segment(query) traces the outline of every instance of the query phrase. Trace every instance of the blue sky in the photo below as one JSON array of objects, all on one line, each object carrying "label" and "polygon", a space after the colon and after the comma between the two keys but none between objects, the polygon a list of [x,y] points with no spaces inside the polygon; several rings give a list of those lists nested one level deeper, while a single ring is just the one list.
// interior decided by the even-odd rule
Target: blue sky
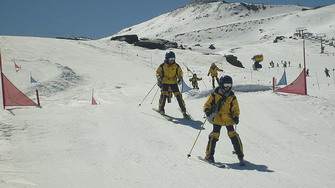
[{"label": "blue sky", "polygon": [[[97,39],[112,35],[124,28],[143,22],[167,12],[169,12],[177,8],[187,5],[189,1],[185,0],[0,0],[0,35],[28,36],[49,37],[63,37],[82,36]],[[335,0],[247,0],[243,2],[274,4],[297,4],[310,7],[330,5],[335,4]],[[237,0],[226,0],[226,2],[242,2]]]}]

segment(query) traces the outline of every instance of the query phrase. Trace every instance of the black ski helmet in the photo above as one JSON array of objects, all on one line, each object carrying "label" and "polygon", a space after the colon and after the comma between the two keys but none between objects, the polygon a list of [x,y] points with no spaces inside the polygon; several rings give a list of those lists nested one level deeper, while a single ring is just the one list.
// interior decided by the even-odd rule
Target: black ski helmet
[{"label": "black ski helmet", "polygon": [[230,87],[231,88],[233,83],[232,78],[230,76],[226,75],[222,77],[220,77],[219,82],[220,89],[221,87],[222,89],[226,86],[223,85],[227,84],[231,84]]},{"label": "black ski helmet", "polygon": [[175,58],[175,53],[171,51],[170,51],[166,53],[165,56],[165,60],[168,60],[170,58]]},{"label": "black ski helmet", "polygon": [[193,77],[197,77],[197,74],[195,73],[194,72]]}]

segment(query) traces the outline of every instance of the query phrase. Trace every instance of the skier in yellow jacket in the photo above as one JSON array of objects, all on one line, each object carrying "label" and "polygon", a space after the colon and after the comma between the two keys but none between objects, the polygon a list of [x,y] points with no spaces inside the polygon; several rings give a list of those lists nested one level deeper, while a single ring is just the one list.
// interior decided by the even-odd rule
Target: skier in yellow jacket
[{"label": "skier in yellow jacket", "polygon": [[239,119],[240,111],[238,102],[236,97],[233,91],[231,90],[232,86],[232,78],[226,75],[226,76],[220,78],[219,82],[219,86],[209,96],[203,108],[209,122],[213,124],[213,131],[209,135],[208,144],[206,148],[206,155],[205,159],[209,162],[215,162],[214,157],[216,143],[219,139],[221,127],[225,126],[227,130],[228,136],[231,140],[232,144],[240,162],[240,165],[245,165],[243,159],[244,156],[242,143],[240,137],[234,129],[234,124],[239,124]]},{"label": "skier in yellow jacket", "polygon": [[210,74],[212,78],[212,85],[214,90],[215,86],[215,80],[216,80],[218,84],[219,82],[218,75],[218,71],[222,72],[223,70],[219,68],[214,64],[216,63],[212,63],[208,73],[207,75],[209,76]]},{"label": "skier in yellow jacket", "polygon": [[194,73],[192,78],[191,78],[188,80],[192,83],[193,89],[199,89],[198,85],[198,81],[202,80],[202,78],[198,78],[197,76],[198,75]]},{"label": "skier in yellow jacket", "polygon": [[164,109],[166,101],[166,100],[169,96],[171,90],[173,92],[178,102],[180,108],[185,118],[187,115],[186,110],[185,103],[182,97],[182,93],[179,91],[178,84],[182,84],[183,74],[181,67],[175,62],[175,53],[171,51],[170,51],[165,54],[165,58],[164,63],[163,63],[156,69],[157,84],[161,89],[161,93],[159,101],[159,107],[158,111],[162,114],[165,114],[165,109]]}]

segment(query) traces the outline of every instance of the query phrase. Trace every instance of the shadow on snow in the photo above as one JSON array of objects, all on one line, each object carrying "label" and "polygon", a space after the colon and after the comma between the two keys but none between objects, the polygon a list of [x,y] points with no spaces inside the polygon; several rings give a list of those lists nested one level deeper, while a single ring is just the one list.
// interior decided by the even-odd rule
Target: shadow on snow
[{"label": "shadow on snow", "polygon": [[243,170],[254,170],[262,172],[274,172],[273,170],[267,169],[269,168],[265,165],[260,165],[252,163],[248,161],[245,161],[246,166],[240,166],[239,163],[230,163],[232,164],[225,163],[230,169]]},{"label": "shadow on snow", "polygon": [[171,121],[176,124],[179,124],[192,127],[193,128],[198,130],[203,129],[202,126],[203,122],[198,120],[189,120],[182,118],[176,118],[169,116],[170,117],[174,120]]},{"label": "shadow on snow", "polygon": [[198,130],[203,129],[205,128],[201,128],[201,127],[203,123],[202,121],[196,120],[188,120],[183,118],[179,118],[173,117],[169,115],[165,115],[168,117],[172,118],[172,121],[168,121],[164,118],[162,116],[150,114],[143,112],[141,113],[155,118],[156,118],[169,122],[176,123],[174,124],[179,124],[191,127]]}]

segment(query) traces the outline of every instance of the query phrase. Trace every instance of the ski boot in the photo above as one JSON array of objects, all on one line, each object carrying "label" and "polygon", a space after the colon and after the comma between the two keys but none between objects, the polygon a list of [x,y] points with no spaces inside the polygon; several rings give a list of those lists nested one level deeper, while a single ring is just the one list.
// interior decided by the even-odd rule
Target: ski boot
[{"label": "ski boot", "polygon": [[245,166],[246,165],[243,158],[244,158],[243,154],[242,156],[238,156],[239,162],[240,167],[241,166]]},{"label": "ski boot", "polygon": [[207,156],[204,158],[207,162],[211,163],[215,163],[214,157],[212,156]]},{"label": "ski boot", "polygon": [[165,115],[165,110],[161,108],[159,108],[157,112],[163,115]]}]

